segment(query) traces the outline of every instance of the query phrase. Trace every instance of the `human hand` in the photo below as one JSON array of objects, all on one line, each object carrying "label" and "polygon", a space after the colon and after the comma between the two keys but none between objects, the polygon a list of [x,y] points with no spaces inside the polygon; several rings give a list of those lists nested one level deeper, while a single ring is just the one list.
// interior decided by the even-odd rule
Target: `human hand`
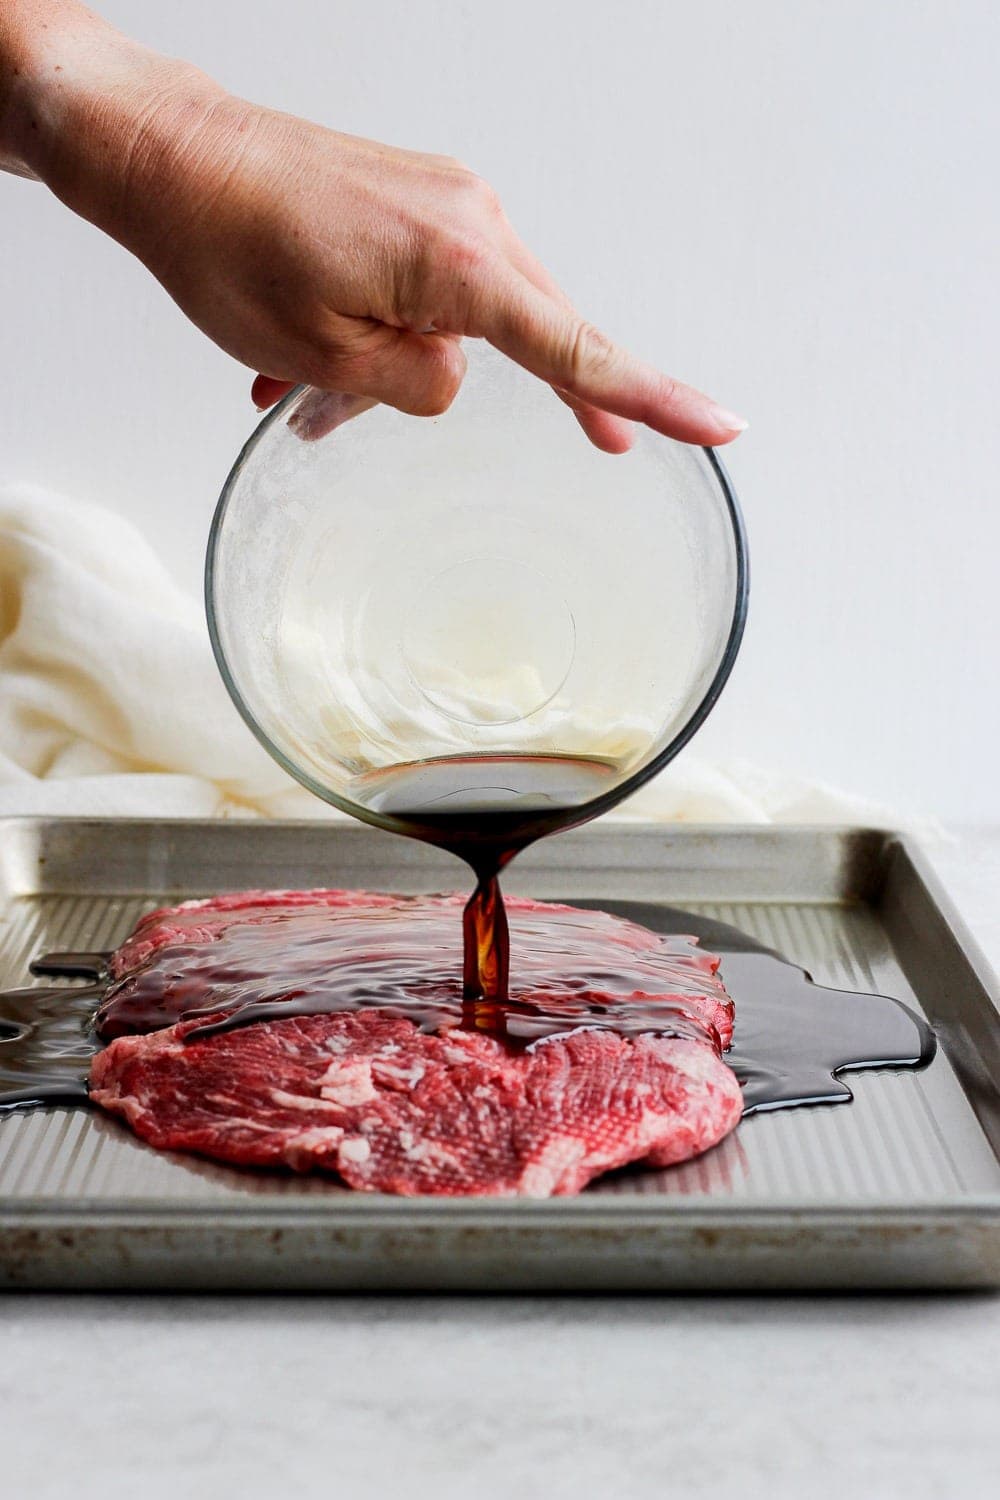
[{"label": "human hand", "polygon": [[[517,236],[490,186],[455,160],[382,147],[266,111],[256,111],[259,159],[249,166],[248,177],[265,178],[270,151],[297,160],[296,184],[284,183],[281,212],[300,225],[309,249],[288,256],[292,291],[279,326],[268,329],[272,354],[253,361],[263,372],[252,388],[258,406],[269,406],[297,382],[370,396],[416,414],[433,415],[449,406],[465,372],[460,336],[482,337],[544,381],[573,409],[592,442],[611,452],[624,451],[631,442],[631,418],[681,440],[720,445],[736,437],[746,424],[702,395],[634,359],[581,318],[553,279]],[[305,347],[289,348],[285,336],[294,310],[307,308]],[[319,202],[308,186],[315,181],[329,182],[329,195]],[[248,180],[246,202],[260,189]]]},{"label": "human hand", "polygon": [[[634,420],[683,441],[718,445],[732,440],[746,424],[695,391],[633,358],[586,322],[515,233],[490,187],[453,159],[408,152],[351,137],[239,100],[186,64],[158,57],[101,26],[82,52],[78,39],[49,54],[71,59],[60,80],[47,73],[50,156],[41,174],[68,202],[136,253],[198,327],[235,358],[261,372],[252,389],[258,406],[268,406],[296,382],[370,398],[418,415],[440,414],[451,403],[465,373],[462,337],[482,337],[551,386],[573,409],[592,442],[611,453],[627,449]],[[42,66],[35,90],[47,80]]]}]

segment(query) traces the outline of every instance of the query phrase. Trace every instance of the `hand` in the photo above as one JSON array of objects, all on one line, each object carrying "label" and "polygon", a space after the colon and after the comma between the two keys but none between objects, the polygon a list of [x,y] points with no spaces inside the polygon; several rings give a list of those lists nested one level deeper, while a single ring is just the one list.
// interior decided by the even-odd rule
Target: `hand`
[{"label": "hand", "polygon": [[[686,441],[719,444],[732,440],[746,424],[693,390],[640,363],[582,320],[553,279],[516,235],[490,186],[456,161],[380,146],[258,109],[250,115],[256,140],[238,167],[241,186],[230,199],[240,223],[254,221],[253,203],[265,199],[286,228],[276,232],[270,284],[282,292],[278,309],[257,294],[239,310],[243,319],[259,321],[268,352],[252,361],[265,372],[254,384],[254,399],[263,408],[299,381],[376,398],[415,414],[434,415],[450,405],[465,371],[459,336],[483,337],[550,385],[573,408],[592,442],[613,453],[630,446],[630,418]],[[276,205],[263,189],[272,156],[292,165]],[[295,224],[300,234],[289,244],[286,227]],[[316,194],[315,183],[328,183],[327,193]],[[287,333],[294,329],[299,341],[291,348]]]},{"label": "hand", "polygon": [[[192,320],[228,353],[261,373],[252,390],[258,405],[265,407],[298,382],[370,398],[422,416],[443,412],[457,393],[465,368],[461,337],[482,337],[550,385],[575,412],[592,442],[611,453],[629,447],[632,420],[684,441],[718,445],[730,441],[747,425],[700,394],[639,362],[584,321],[513,230],[490,187],[451,158],[417,154],[350,137],[234,98],[190,66],[157,57],[101,26],[101,34],[55,84],[49,73],[48,113],[57,137],[44,175],[60,195],[138,255]],[[36,69],[35,90],[45,85],[45,69]]]}]

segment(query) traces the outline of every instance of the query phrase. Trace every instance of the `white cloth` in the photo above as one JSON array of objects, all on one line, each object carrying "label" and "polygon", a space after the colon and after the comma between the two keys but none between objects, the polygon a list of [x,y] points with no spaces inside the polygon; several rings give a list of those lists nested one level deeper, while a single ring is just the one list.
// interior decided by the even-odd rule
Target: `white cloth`
[{"label": "white cloth", "polygon": [[[201,605],[176,586],[145,539],[120,516],[22,484],[0,489],[0,813],[160,816],[337,816],[332,810],[295,784],[260,748],[230,702],[213,661]],[[713,822],[861,822],[889,826],[895,819],[885,808],[807,780],[776,776],[743,763],[711,765],[687,753],[609,817]]]}]

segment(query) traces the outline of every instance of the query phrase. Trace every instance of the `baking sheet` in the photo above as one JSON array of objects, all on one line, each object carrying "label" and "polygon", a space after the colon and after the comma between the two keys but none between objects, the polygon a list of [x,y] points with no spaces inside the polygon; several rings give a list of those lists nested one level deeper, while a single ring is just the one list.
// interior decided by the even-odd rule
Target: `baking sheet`
[{"label": "baking sheet", "polygon": [[[807,968],[821,984],[890,994],[923,1011],[939,1031],[939,1053],[928,1069],[851,1075],[854,1103],[761,1114],[701,1159],[666,1171],[615,1175],[576,1198],[550,1201],[407,1200],[353,1193],[331,1181],[240,1171],[146,1148],[114,1120],[82,1110],[48,1109],[0,1116],[0,1285],[95,1288],[781,1289],[1000,1285],[1000,1031],[994,979],[915,851],[895,836],[859,829],[594,827],[542,842],[511,867],[504,888],[545,898],[659,901],[731,923]],[[24,985],[30,959],[46,951],[112,947],[153,904],[250,886],[342,885],[418,892],[465,887],[464,867],[440,852],[357,825],[21,819],[0,821],[0,986]]]}]

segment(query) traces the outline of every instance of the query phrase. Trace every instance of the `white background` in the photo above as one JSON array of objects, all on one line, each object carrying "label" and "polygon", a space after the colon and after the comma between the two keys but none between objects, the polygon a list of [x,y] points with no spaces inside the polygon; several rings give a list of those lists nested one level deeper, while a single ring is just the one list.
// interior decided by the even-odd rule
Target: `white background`
[{"label": "white background", "polygon": [[[153,46],[188,56],[238,92],[346,130],[461,157],[494,182],[522,235],[556,272],[587,315],[642,353],[751,417],[752,429],[729,455],[747,515],[755,567],[752,624],[737,674],[698,748],[826,778],[908,809],[958,818],[1000,815],[996,654],[1000,541],[996,375],[1000,12],[989,0],[814,3],[810,0],[632,0],[627,6],[581,0],[420,0],[286,0],[104,0],[103,13]],[[248,376],[192,329],[137,263],[28,182],[0,180],[0,313],[3,329],[0,477],[35,479],[128,513],[157,541],[175,573],[196,590],[211,508],[234,453],[253,423]]]}]

